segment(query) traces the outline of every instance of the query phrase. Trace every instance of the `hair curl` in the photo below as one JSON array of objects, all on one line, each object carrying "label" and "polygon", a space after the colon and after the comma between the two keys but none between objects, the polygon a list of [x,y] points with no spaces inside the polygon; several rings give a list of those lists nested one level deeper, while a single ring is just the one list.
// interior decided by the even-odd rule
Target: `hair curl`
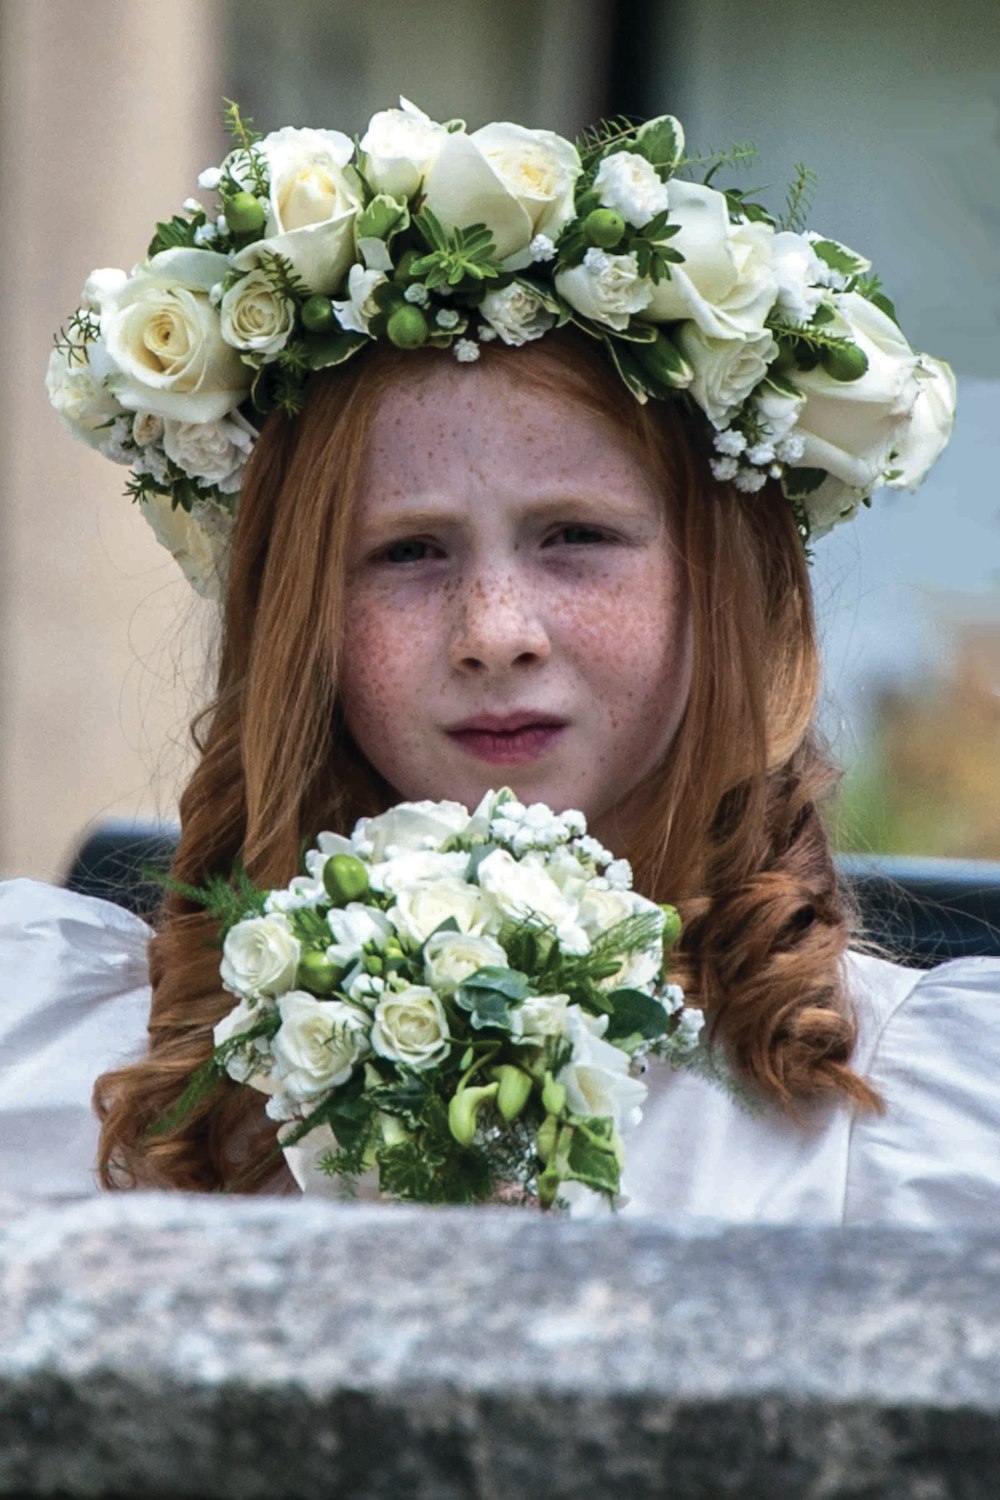
[{"label": "hair curl", "polygon": [[[865,1109],[879,1108],[878,1096],[850,1067],[857,1030],[841,969],[852,915],[840,890],[819,809],[836,778],[811,729],[820,675],[807,567],[793,518],[776,484],[748,497],[712,480],[703,449],[676,403],[636,403],[587,339],[566,331],[515,351],[489,346],[483,360],[514,361],[518,381],[573,396],[634,442],[660,482],[686,568],[692,614],[693,672],[689,701],[666,762],[642,789],[649,814],[627,848],[639,890],[679,905],[685,924],[673,971],[751,1085],[792,1112],[799,1100],[835,1094]],[[394,794],[354,748],[338,708],[337,644],[344,639],[343,578],[351,511],[374,407],[397,379],[417,379],[438,351],[402,355],[380,346],[355,364],[312,378],[304,411],[294,422],[275,414],[265,426],[248,469],[229,567],[216,697],[191,725],[200,758],[180,801],[181,837],[171,874],[189,884],[229,870],[238,856],[259,885],[283,885],[296,873],[301,842],[325,827],[348,832],[356,818],[390,806]],[[164,902],[150,946],[152,997],[147,1056],[97,1080],[95,1100],[102,1123],[99,1168],[104,1187],[143,1185],[208,1191],[237,1186],[281,1190],[274,1130],[255,1091],[224,1086],[172,1132],[149,1134],[212,1048],[212,1028],[232,1003],[220,987],[211,923],[190,902],[173,893]]]}]

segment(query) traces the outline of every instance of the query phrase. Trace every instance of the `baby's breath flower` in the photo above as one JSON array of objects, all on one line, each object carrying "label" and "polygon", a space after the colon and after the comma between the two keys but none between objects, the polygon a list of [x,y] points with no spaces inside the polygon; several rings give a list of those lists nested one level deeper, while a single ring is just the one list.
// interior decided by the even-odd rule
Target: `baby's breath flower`
[{"label": "baby's breath flower", "polygon": [[713,445],[718,452],[724,455],[735,457],[741,454],[747,446],[747,440],[744,434],[736,429],[728,428],[716,433],[713,440]]},{"label": "baby's breath flower", "polygon": [[452,345],[452,351],[457,361],[463,363],[472,363],[480,358],[480,351],[476,342],[467,338],[460,338]]},{"label": "baby's breath flower", "polygon": [[528,248],[533,262],[547,262],[555,257],[555,243],[549,236],[543,233],[538,233],[531,241]]},{"label": "baby's breath flower", "polygon": [[799,461],[803,455],[805,445],[802,437],[795,433],[790,433],[775,446],[775,455],[782,463],[793,464]]},{"label": "baby's breath flower", "polygon": [[478,334],[479,341],[485,343],[494,341],[498,336],[497,331],[488,325],[481,325]]},{"label": "baby's breath flower", "polygon": [[214,190],[218,187],[222,177],[221,169],[217,167],[210,167],[199,173],[197,181],[199,186],[207,190]]},{"label": "baby's breath flower", "polygon": [[441,308],[436,313],[435,320],[438,326],[446,330],[450,330],[456,327],[460,320],[459,313],[453,308]]},{"label": "baby's breath flower", "polygon": [[748,462],[756,466],[764,466],[769,464],[774,460],[775,454],[774,446],[767,442],[760,442],[747,449],[745,456]]},{"label": "baby's breath flower", "polygon": [[421,283],[415,282],[406,288],[404,294],[404,300],[414,305],[422,307],[427,305],[429,298],[427,287]]},{"label": "baby's breath flower", "polygon": [[[218,237],[218,231],[213,224],[206,223],[196,227],[193,238],[195,246],[202,248],[214,244]],[[219,300],[221,301],[221,294]]]},{"label": "baby's breath flower", "polygon": [[715,478],[721,481],[734,480],[739,468],[736,458],[727,456],[719,459],[710,459],[710,468]]},{"label": "baby's breath flower", "polygon": [[754,493],[760,490],[766,482],[767,476],[758,470],[748,469],[741,469],[733,478],[733,483],[738,490],[745,493]]}]

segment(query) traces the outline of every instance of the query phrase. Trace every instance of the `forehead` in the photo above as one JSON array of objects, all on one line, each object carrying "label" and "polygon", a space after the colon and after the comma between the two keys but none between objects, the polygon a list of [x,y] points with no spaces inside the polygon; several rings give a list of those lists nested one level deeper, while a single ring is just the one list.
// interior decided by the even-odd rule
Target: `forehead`
[{"label": "forehead", "polygon": [[555,391],[531,379],[518,378],[516,356],[502,363],[469,366],[441,359],[396,380],[379,399],[370,428],[366,452],[364,490],[384,494],[401,486],[433,489],[461,474],[525,489],[578,488],[585,479],[589,488],[610,486],[656,493],[640,450],[609,417],[603,417],[570,389]]}]

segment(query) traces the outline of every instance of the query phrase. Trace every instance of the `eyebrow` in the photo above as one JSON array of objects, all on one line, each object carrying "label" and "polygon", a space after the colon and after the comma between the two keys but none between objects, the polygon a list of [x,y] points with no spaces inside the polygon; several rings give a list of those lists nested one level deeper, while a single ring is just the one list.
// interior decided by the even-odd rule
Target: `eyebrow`
[{"label": "eyebrow", "polygon": [[[458,508],[423,505],[409,508],[404,503],[359,519],[359,529],[368,535],[404,527],[418,531],[454,526],[464,520],[465,512]],[[555,519],[563,516],[569,507],[580,507],[596,521],[607,513],[608,496],[573,490],[561,495],[550,495],[538,500],[526,501],[519,507],[521,514],[537,520]],[[616,503],[616,515],[638,516],[646,513],[641,501],[631,502],[620,496]]]}]

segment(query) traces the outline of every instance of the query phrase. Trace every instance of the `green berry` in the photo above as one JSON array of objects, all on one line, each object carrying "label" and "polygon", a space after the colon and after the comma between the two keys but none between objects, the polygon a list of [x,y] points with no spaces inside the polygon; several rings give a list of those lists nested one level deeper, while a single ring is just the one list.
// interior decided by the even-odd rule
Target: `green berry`
[{"label": "green berry", "polygon": [[368,889],[368,876],[366,867],[362,861],[353,855],[337,854],[327,860],[323,869],[323,883],[329,897],[336,906],[343,906],[349,902],[358,900],[365,895]]},{"label": "green berry", "polygon": [[253,194],[247,191],[239,191],[225,202],[225,217],[228,228],[234,235],[244,235],[253,234],[262,229],[265,221],[265,211],[263,206]]},{"label": "green berry", "polygon": [[305,954],[300,961],[297,974],[297,985],[313,994],[322,996],[333,993],[341,976],[341,970],[320,951],[310,951]]},{"label": "green berry", "polygon": [[521,1069],[511,1064],[503,1064],[493,1070],[493,1076],[499,1084],[497,1099],[497,1108],[504,1119],[509,1122],[518,1117],[526,1105],[533,1086],[532,1078]]},{"label": "green berry", "polygon": [[662,937],[663,946],[665,950],[673,946],[679,937],[682,929],[682,921],[676,908],[670,905],[665,904],[661,907],[665,916],[665,920]]},{"label": "green berry", "polygon": [[848,344],[838,348],[822,348],[820,355],[820,362],[825,372],[839,382],[850,382],[860,379],[868,370],[868,360],[863,350],[856,344]]},{"label": "green berry", "polygon": [[394,311],[389,317],[386,330],[389,340],[398,347],[404,349],[416,349],[425,344],[429,336],[429,328],[423,312],[415,305],[405,304]]},{"label": "green berry", "polygon": [[335,326],[336,319],[333,304],[329,297],[321,295],[312,295],[301,307],[301,319],[304,326],[309,332],[323,333]]},{"label": "green berry", "polygon": [[596,208],[587,215],[583,227],[588,243],[592,246],[604,249],[610,249],[619,244],[625,231],[625,222],[623,216],[615,210],[606,208]]}]

